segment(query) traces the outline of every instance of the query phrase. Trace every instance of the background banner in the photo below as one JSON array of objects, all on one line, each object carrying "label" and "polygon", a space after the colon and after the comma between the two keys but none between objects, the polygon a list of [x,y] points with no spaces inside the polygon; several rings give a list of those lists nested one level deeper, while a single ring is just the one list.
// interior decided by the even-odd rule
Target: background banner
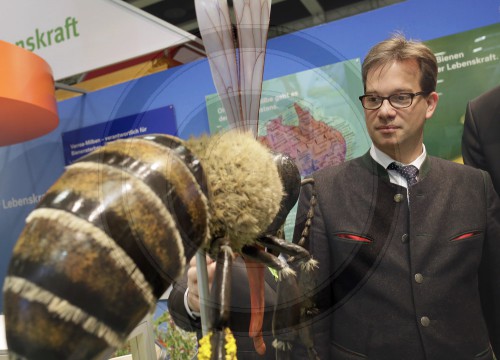
[{"label": "background banner", "polygon": [[467,101],[500,84],[500,23],[425,42],[434,50],[438,63],[438,83],[437,90],[440,96],[439,104],[433,116],[426,125],[424,139],[428,151],[433,155],[452,160],[461,160],[461,139]]},{"label": "background banner", "polygon": [[48,62],[52,69],[56,80],[83,73],[112,64],[164,49],[197,39],[194,35],[180,29],[124,2],[112,0],[46,0],[42,1],[18,0],[2,4],[2,20],[0,24],[1,39],[34,52]]}]

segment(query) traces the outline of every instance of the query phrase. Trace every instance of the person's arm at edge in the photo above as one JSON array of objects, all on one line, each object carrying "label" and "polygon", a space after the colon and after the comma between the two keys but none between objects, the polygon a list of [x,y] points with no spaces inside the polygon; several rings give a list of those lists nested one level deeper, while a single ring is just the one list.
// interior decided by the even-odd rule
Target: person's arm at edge
[{"label": "person's arm at edge", "polygon": [[466,109],[464,124],[464,129],[462,137],[462,155],[464,163],[471,166],[485,170],[487,170],[483,151],[477,127],[476,120],[474,113],[474,102],[469,100]]},{"label": "person's arm at edge", "polygon": [[193,316],[190,315],[186,308],[185,299],[187,288],[187,279],[185,274],[181,281],[179,281],[173,284],[172,290],[168,298],[168,310],[170,314],[176,325],[184,330],[189,331],[195,331],[201,334],[201,321],[199,317]]},{"label": "person's arm at edge", "polygon": [[498,260],[500,257],[500,199],[494,190],[492,182],[489,174],[483,171],[487,204],[487,225],[485,237],[483,245],[483,255],[481,261],[479,273],[479,288],[484,315],[485,320],[489,331],[491,345],[497,357],[500,355],[500,284],[498,279],[500,279],[500,264]]}]

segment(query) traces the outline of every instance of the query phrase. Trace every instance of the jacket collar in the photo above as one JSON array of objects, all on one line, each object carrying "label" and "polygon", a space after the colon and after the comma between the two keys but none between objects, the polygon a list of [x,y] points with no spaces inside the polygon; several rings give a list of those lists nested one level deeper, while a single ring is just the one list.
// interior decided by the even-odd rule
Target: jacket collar
[{"label": "jacket collar", "polygon": [[[388,182],[390,181],[389,176],[387,170],[373,159],[368,150],[360,159],[363,166],[369,170],[370,172]],[[429,172],[431,167],[431,158],[427,155],[419,170],[419,181],[423,180]]]}]

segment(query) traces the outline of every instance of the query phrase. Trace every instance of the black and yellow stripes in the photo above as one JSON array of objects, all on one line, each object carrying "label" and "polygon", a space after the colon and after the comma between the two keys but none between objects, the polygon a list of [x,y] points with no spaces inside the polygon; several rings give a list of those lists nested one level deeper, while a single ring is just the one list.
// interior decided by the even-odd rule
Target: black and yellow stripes
[{"label": "black and yellow stripes", "polygon": [[[9,348],[21,358],[38,359],[91,359],[110,348],[119,346],[136,325],[152,308],[171,282],[181,274],[187,262],[199,247],[206,245],[208,237],[208,208],[203,170],[197,160],[178,138],[159,135],[113,142],[83,158],[69,167],[61,177],[48,191],[30,217],[15,247],[4,287],[6,324]],[[49,334],[40,329],[51,329]]]}]

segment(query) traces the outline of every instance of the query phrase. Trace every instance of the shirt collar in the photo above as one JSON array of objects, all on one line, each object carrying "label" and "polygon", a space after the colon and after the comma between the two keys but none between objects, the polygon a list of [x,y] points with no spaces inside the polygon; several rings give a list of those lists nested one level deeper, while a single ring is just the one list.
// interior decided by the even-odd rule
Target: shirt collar
[{"label": "shirt collar", "polygon": [[393,159],[389,156],[380,150],[372,143],[370,150],[370,154],[373,159],[384,168],[386,169],[390,163],[395,162],[399,164],[406,165],[412,165],[416,166],[419,170],[427,155],[425,146],[426,145],[422,144],[422,153],[414,161],[409,164],[403,164]]}]

